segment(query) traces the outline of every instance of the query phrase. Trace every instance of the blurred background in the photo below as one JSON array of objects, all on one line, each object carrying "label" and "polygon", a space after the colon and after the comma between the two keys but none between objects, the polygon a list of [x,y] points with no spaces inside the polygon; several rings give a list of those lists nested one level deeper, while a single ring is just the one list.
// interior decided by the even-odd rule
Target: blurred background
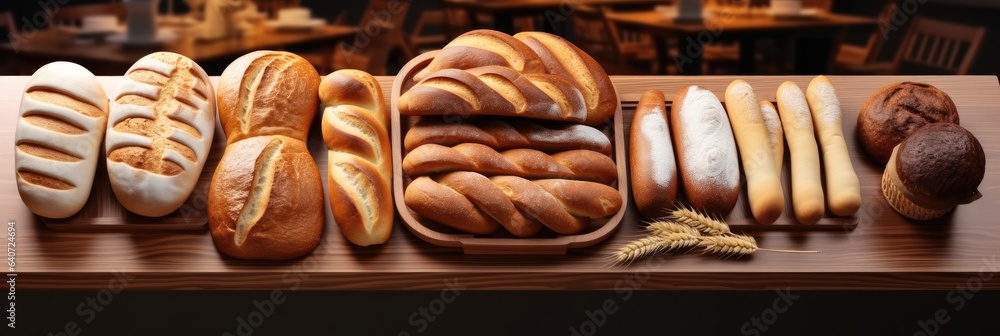
[{"label": "blurred background", "polygon": [[[484,0],[380,0],[356,1],[276,0],[35,0],[2,2],[0,8],[0,75],[28,75],[47,62],[63,60],[81,63],[99,75],[122,75],[134,61],[151,52],[163,50],[185,54],[201,64],[212,75],[218,75],[233,59],[258,49],[287,50],[303,55],[323,74],[342,68],[357,68],[379,75],[393,75],[406,62],[419,53],[440,48],[457,35],[476,28],[489,28],[511,33],[539,30],[562,35],[592,55],[612,74],[998,74],[1000,50],[1000,0]],[[692,4],[701,8],[690,11],[680,8]]]}]

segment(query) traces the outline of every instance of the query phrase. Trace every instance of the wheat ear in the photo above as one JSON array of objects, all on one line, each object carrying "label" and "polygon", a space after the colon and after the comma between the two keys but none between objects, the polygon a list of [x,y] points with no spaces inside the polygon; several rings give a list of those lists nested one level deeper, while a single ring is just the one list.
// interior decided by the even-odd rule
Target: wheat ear
[{"label": "wheat ear", "polygon": [[699,245],[699,235],[695,232],[694,234],[687,232],[669,232],[645,237],[629,243],[620,248],[612,257],[612,265],[628,264],[651,255],[663,252],[670,252],[685,248],[690,248]]},{"label": "wheat ear", "polygon": [[732,233],[728,225],[721,221],[700,213],[684,205],[678,205],[676,209],[671,212],[672,218],[675,222],[690,226],[707,235],[714,236],[730,234]]},{"label": "wheat ear", "polygon": [[718,254],[725,257],[734,256],[742,256],[751,254],[759,249],[754,238],[748,236],[735,235],[731,236],[703,236],[700,240],[699,246],[703,248],[705,253]]},{"label": "wheat ear", "polygon": [[673,233],[685,233],[696,236],[700,236],[701,233],[696,229],[690,226],[666,220],[658,220],[648,224],[645,229],[650,235],[665,235]]}]

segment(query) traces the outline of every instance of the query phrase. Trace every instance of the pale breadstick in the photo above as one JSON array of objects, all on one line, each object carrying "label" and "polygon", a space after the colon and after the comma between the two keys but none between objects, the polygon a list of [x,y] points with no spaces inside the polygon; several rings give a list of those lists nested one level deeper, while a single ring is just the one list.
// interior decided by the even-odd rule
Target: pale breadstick
[{"label": "pale breadstick", "polygon": [[784,206],[784,197],[781,184],[768,138],[768,134],[761,111],[758,98],[749,84],[742,80],[736,80],[728,87],[725,95],[728,114],[736,139],[747,180],[747,193],[751,211],[755,219],[762,224],[771,224],[782,214]]},{"label": "pale breadstick", "polygon": [[818,140],[822,151],[826,180],[827,204],[832,214],[839,216],[848,216],[857,212],[861,205],[860,183],[851,161],[841,125],[842,119],[840,104],[835,89],[830,81],[825,76],[818,76],[810,82],[806,92],[807,99],[811,110]]},{"label": "pale breadstick", "polygon": [[822,218],[825,212],[824,205],[824,196],[822,188],[819,153],[813,129],[813,124],[806,98],[800,88],[793,82],[787,81],[779,86],[776,94],[780,116],[790,153],[791,177],[793,208],[797,220],[803,224],[814,224]]},{"label": "pale breadstick", "polygon": [[775,107],[771,102],[764,100],[760,100],[760,106],[765,125],[767,127],[769,144],[770,144],[775,161],[776,171],[781,175],[784,153],[784,134],[782,128],[781,120]]}]

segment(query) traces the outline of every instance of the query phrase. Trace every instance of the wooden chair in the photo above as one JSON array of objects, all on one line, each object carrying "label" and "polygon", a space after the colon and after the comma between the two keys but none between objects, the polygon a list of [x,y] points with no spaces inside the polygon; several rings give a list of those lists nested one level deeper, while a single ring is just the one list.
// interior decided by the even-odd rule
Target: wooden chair
[{"label": "wooden chair", "polygon": [[[447,43],[447,38],[444,25],[444,11],[440,10],[424,10],[421,14],[412,32],[408,38],[412,49],[418,51],[439,49]],[[436,28],[438,32],[434,33],[428,32],[429,28],[432,29]]]},{"label": "wooden chair", "polygon": [[858,67],[850,68],[851,72],[871,74],[898,74],[906,67],[919,67],[921,72],[928,71],[938,74],[968,74],[969,69],[978,53],[987,30],[983,27],[976,27],[919,17],[915,17],[906,33],[893,61],[889,63],[884,62]]},{"label": "wooden chair", "polygon": [[[366,31],[365,27],[369,25],[380,25],[379,32],[376,36],[367,36],[370,40],[368,45],[360,46],[354,45],[349,48],[343,44],[336,46],[333,57],[333,69],[344,69],[348,68],[364,70],[374,75],[389,75],[388,66],[390,61],[396,62],[398,66],[402,66],[407,61],[416,56],[416,52],[403,31],[405,22],[411,3],[410,1],[400,1],[399,13],[391,16],[391,22],[385,23],[373,14],[387,10],[389,3],[395,0],[371,0],[358,26],[362,32]],[[393,60],[393,56],[399,57]],[[355,41],[360,41],[356,37]]]},{"label": "wooden chair", "polygon": [[[835,60],[835,69],[846,69],[873,64],[876,62],[880,52],[885,42],[884,36],[880,28],[876,28],[869,37],[867,43],[863,46],[854,45],[845,43],[840,45]],[[877,18],[878,27],[884,27],[888,25],[892,17],[899,8],[891,2],[884,6]]]},{"label": "wooden chair", "polygon": [[60,26],[81,26],[83,17],[98,15],[114,15],[118,17],[120,22],[125,22],[126,10],[124,3],[106,3],[102,4],[95,4],[64,6],[59,8],[57,12],[53,15],[49,27],[54,28]]},{"label": "wooden chair", "polygon": [[575,43],[598,61],[607,72],[615,74],[646,74],[655,73],[659,71],[658,56],[652,38],[647,34],[641,31],[619,26],[613,21],[608,19],[608,14],[613,14],[613,10],[609,7],[598,8],[584,5],[580,5],[572,17],[574,30]]},{"label": "wooden chair", "polygon": [[[451,6],[447,3],[442,2],[441,7],[443,23],[446,40],[449,41],[462,34],[471,30],[483,28],[489,28],[494,26],[493,17],[487,14],[477,13],[470,13],[463,8]],[[536,20],[540,18],[528,17],[514,17],[514,29],[517,31],[532,31],[536,30]]]}]

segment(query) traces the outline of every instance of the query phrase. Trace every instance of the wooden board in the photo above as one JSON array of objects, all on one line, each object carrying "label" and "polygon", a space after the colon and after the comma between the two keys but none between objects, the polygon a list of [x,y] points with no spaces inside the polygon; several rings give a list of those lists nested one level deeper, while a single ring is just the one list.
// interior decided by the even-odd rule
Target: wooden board
[{"label": "wooden board", "polygon": [[[852,160],[862,182],[863,206],[855,229],[814,232],[759,232],[754,234],[762,248],[816,250],[823,253],[807,254],[760,253],[736,261],[695,254],[659,257],[624,268],[608,268],[606,256],[640,234],[641,218],[637,218],[634,205],[629,204],[620,228],[604,242],[557,256],[507,256],[465,255],[455,248],[440,247],[424,242],[397,223],[391,239],[381,247],[361,248],[348,245],[333,222],[329,210],[322,243],[312,254],[302,259],[284,262],[239,261],[223,257],[216,251],[208,232],[63,232],[50,230],[25,208],[16,191],[13,166],[14,122],[0,123],[0,152],[0,214],[16,222],[18,286],[23,289],[102,289],[117,271],[133,276],[128,289],[239,289],[384,290],[388,289],[431,290],[445,288],[445,280],[455,281],[471,289],[599,289],[610,290],[638,272],[649,276],[640,289],[871,289],[953,289],[972,281],[986,289],[1000,289],[1000,276],[993,276],[1000,267],[1000,226],[996,222],[1000,201],[1000,138],[1000,115],[995,112],[1000,96],[1000,86],[995,76],[832,76],[845,112],[844,125]],[[863,155],[856,141],[855,119],[862,104],[878,87],[905,80],[931,83],[949,93],[959,108],[963,123],[984,145],[988,168],[980,189],[985,197],[938,220],[925,223],[909,221],[896,214],[880,195],[877,182],[882,170]],[[718,76],[681,77],[615,76],[614,81],[625,103],[623,123],[630,124],[634,103],[645,89],[659,89],[670,94],[687,85],[701,85],[720,95],[734,78],[743,78],[753,85],[762,99],[772,100],[779,84],[789,79],[804,88],[813,77],[800,76],[746,77]],[[0,83],[0,117],[13,121],[27,77],[4,77]],[[326,151],[318,127],[313,127],[309,149],[323,170],[326,165]],[[101,77],[106,89],[116,87],[119,78]],[[391,86],[392,77],[378,77],[386,93]],[[215,146],[209,160],[218,160],[222,149]]]}]

